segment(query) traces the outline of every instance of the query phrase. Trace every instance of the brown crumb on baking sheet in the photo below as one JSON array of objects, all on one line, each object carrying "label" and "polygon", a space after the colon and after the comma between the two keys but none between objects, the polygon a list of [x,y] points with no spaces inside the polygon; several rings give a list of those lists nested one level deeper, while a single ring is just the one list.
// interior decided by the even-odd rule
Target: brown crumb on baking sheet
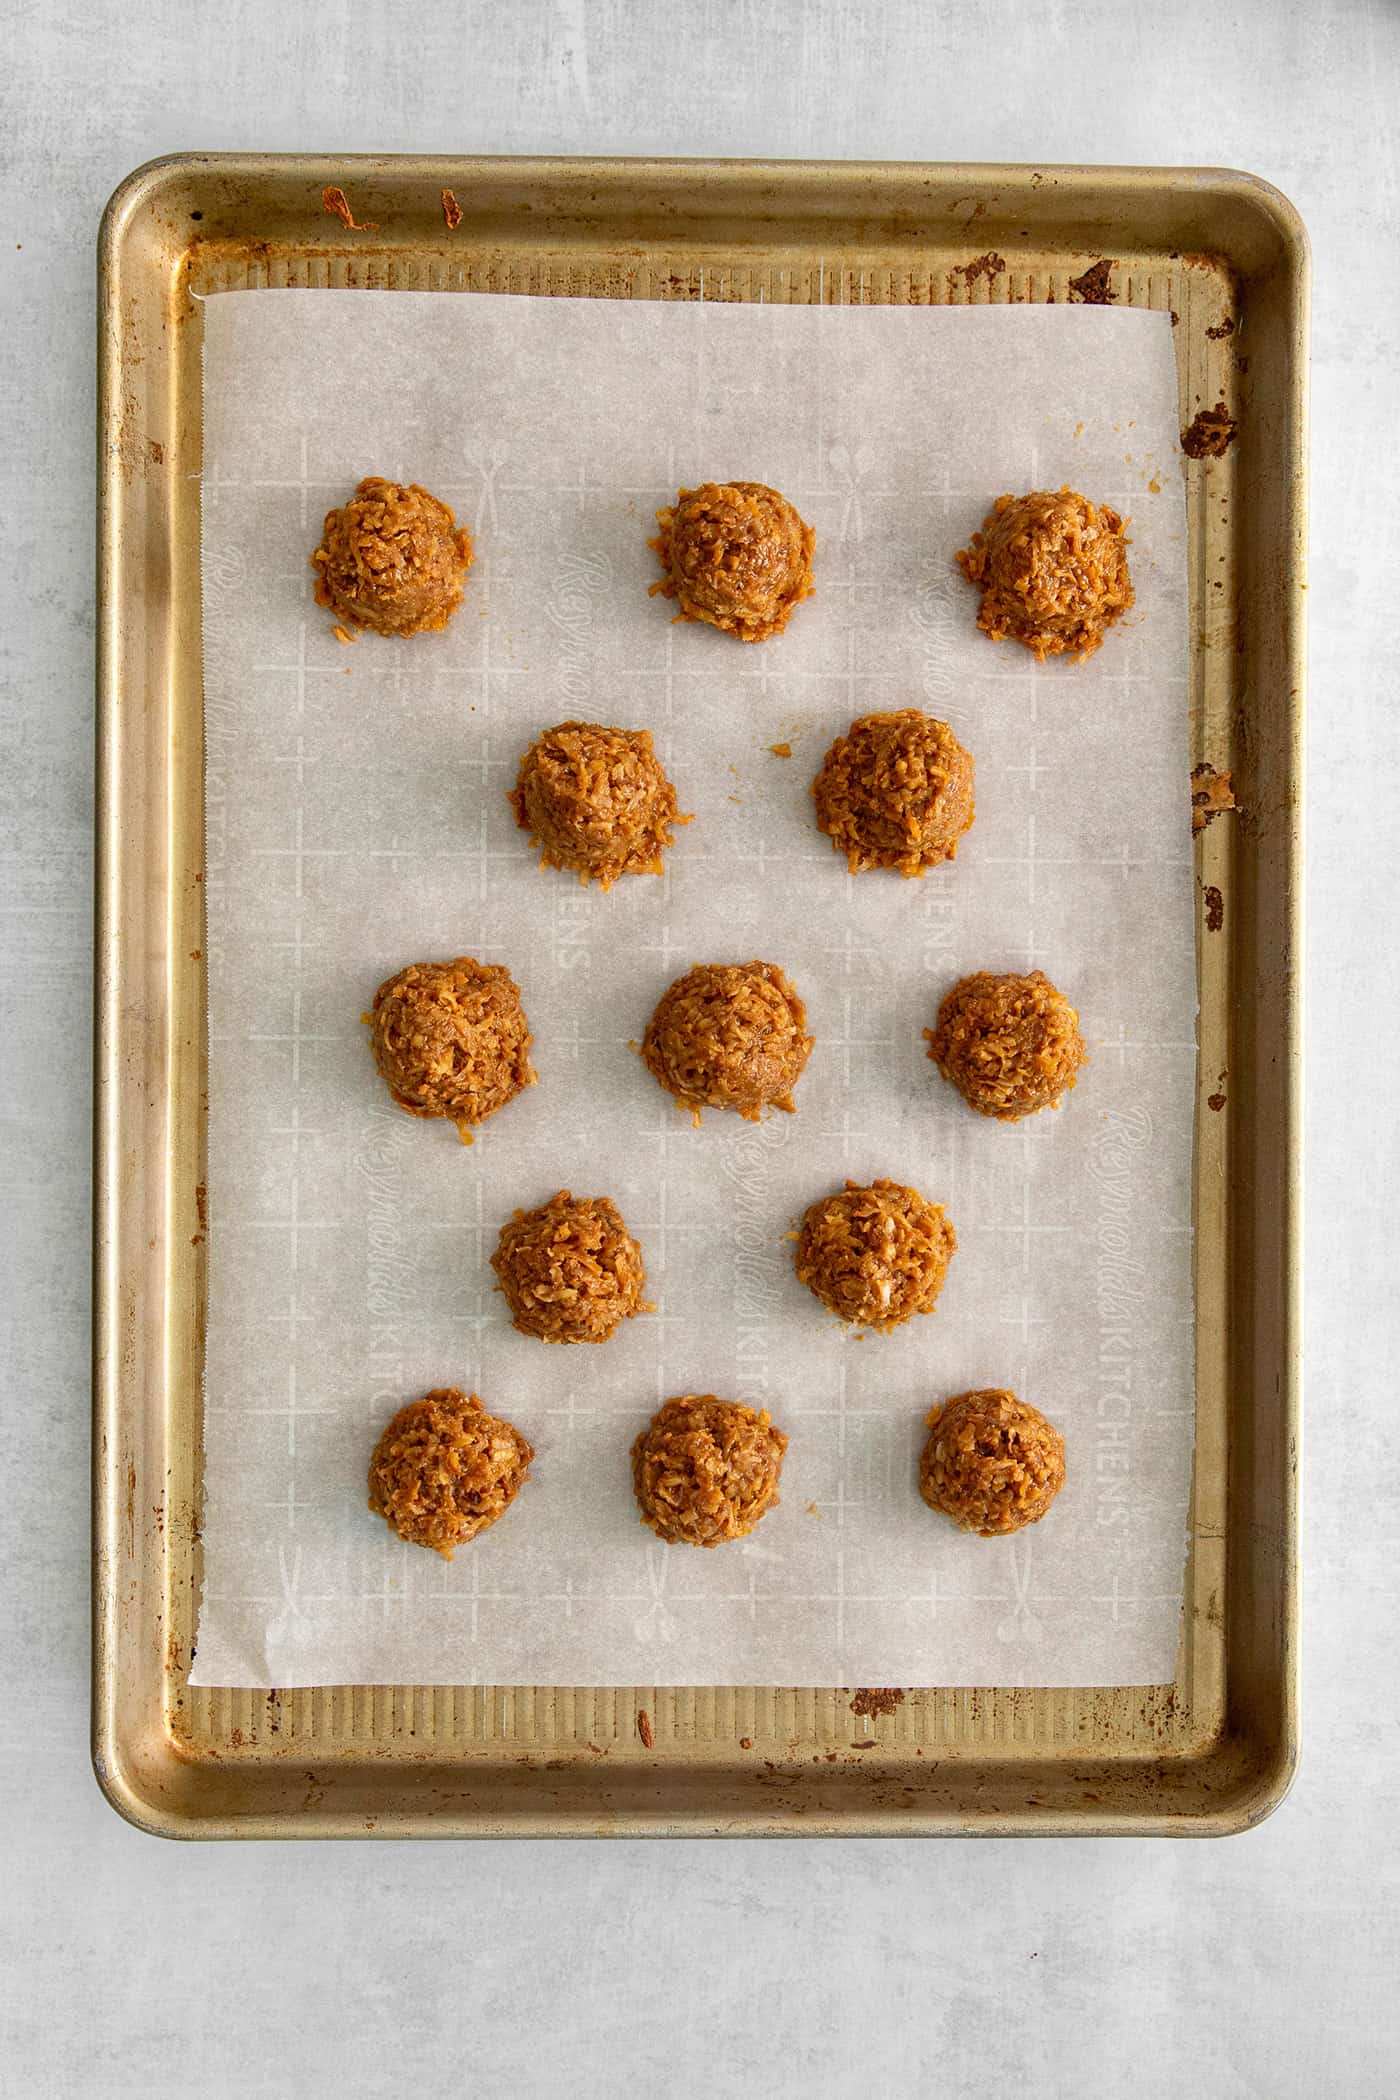
[{"label": "brown crumb on baking sheet", "polygon": [[1211,932],[1218,932],[1223,925],[1224,913],[1224,905],[1222,892],[1218,886],[1208,885],[1204,892],[1206,929]]},{"label": "brown crumb on baking sheet", "polygon": [[746,1736],[739,1739],[739,1748],[750,1751],[753,1747],[753,1738]]},{"label": "brown crumb on baking sheet", "polygon": [[1194,768],[1192,774],[1192,835],[1201,833],[1222,812],[1234,810],[1238,807],[1232,786],[1232,774],[1228,771],[1218,771],[1203,762]]},{"label": "brown crumb on baking sheet", "polygon": [[1223,456],[1237,435],[1237,425],[1228,412],[1222,398],[1214,408],[1200,410],[1190,425],[1183,430],[1181,436],[1182,449],[1191,459],[1216,458]]},{"label": "brown crumb on baking sheet", "polygon": [[1080,276],[1069,281],[1069,288],[1072,301],[1095,305],[1115,302],[1118,296],[1110,283],[1110,274],[1115,265],[1114,259],[1102,258],[1084,271]]},{"label": "brown crumb on baking sheet", "polygon": [[341,625],[337,624],[332,627],[332,632],[336,639],[343,645],[353,645],[358,637]]},{"label": "brown crumb on baking sheet", "polygon": [[324,210],[338,218],[347,230],[365,231],[377,230],[377,222],[356,222],[344,190],[338,186],[328,186],[322,189],[322,205]]},{"label": "brown crumb on baking sheet", "polygon": [[1206,329],[1205,334],[1208,340],[1225,340],[1233,334],[1236,324],[1233,316],[1227,314],[1218,324]]},{"label": "brown crumb on baking sheet", "polygon": [[461,225],[463,214],[452,190],[445,187],[441,192],[441,203],[444,220],[448,230],[454,231]]},{"label": "brown crumb on baking sheet", "polygon": [[905,1694],[903,1689],[864,1687],[857,1690],[850,1702],[850,1709],[854,1715],[865,1717],[886,1716],[894,1713],[904,1700]]},{"label": "brown crumb on baking sheet", "polygon": [[648,1750],[653,1749],[655,1740],[652,1721],[648,1711],[643,1708],[638,1711],[636,1719],[637,1731],[643,1745]]},{"label": "brown crumb on baking sheet", "polygon": [[792,754],[792,746],[790,742],[784,741],[772,745],[768,747],[772,754],[781,758],[790,758]]}]

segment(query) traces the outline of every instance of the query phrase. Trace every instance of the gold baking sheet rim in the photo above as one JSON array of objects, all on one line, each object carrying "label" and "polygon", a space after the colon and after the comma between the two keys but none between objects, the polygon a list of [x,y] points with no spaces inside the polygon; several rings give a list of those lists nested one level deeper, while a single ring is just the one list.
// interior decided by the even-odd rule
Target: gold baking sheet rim
[{"label": "gold baking sheet rim", "polygon": [[[98,856],[94,1279],[94,1765],[108,1799],[139,1827],[170,1836],[1225,1833],[1257,1823],[1285,1794],[1297,1755],[1301,903],[1308,251],[1297,213],[1266,183],[1230,171],[983,166],[188,155],[141,168],[117,190],[102,224],[99,263]],[[1196,1450],[1182,1642],[1172,1685],[1110,1689],[927,1689],[873,1701],[854,1688],[341,1687],[279,1692],[191,1689],[186,1681],[199,1592],[204,1223],[203,737],[199,606],[200,295],[283,285],[808,302],[1007,303],[1110,297],[1174,314],[1182,422],[1221,401],[1240,432],[1222,458],[1188,462],[1193,762],[1232,775],[1238,803],[1196,839],[1201,1019],[1194,1200],[1197,1317]],[[332,184],[348,198],[355,230],[322,206]]]}]

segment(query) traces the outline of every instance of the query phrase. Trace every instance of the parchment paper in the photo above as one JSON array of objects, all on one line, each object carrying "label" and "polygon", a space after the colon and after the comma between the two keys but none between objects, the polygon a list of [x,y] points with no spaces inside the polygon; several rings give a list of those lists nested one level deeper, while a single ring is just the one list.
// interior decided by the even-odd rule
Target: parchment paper
[{"label": "parchment paper", "polygon": [[[220,295],[206,305],[203,511],[210,1004],[206,1579],[194,1682],[264,1687],[349,1682],[1116,1684],[1170,1679],[1177,1646],[1192,1435],[1191,1141],[1196,1015],[1189,846],[1184,523],[1169,319],[1119,309],[859,309],[281,291]],[[1130,513],[1137,609],[1088,665],[1047,664],[982,637],[952,558],[1000,492],[1067,483]],[[503,959],[522,985],[541,1082],[461,1145],[453,1128],[401,1115],[376,1077],[360,1017],[381,979],[412,958]],[[504,799],[522,749],[546,726],[577,715],[650,730],[694,823],[678,834],[665,879],[627,878],[608,896],[538,867]],[[695,960],[779,961],[804,994],[817,1044],[791,1116],[754,1126],[714,1113],[694,1131],[630,1051],[663,987]],[[922,881],[847,873],[813,824],[807,785],[852,715],[912,703],[950,721],[977,761],[977,820],[954,865]],[[684,483],[756,478],[784,490],[818,531],[817,592],[781,639],[748,648],[651,600],[653,511]],[[321,518],[367,471],[426,483],[478,537],[464,608],[444,636],[340,645],[310,591]],[[538,1446],[533,1476],[505,1520],[451,1563],[400,1543],[365,1508],[365,1464],[380,1427],[402,1402],[439,1383],[478,1391]],[[636,1520],[627,1447],[660,1400],[690,1390],[762,1401],[791,1436],[779,1506],[748,1541],[710,1553],[659,1544]],[[886,1174],[946,1204],[961,1243],[935,1316],[864,1341],[826,1316],[795,1279],[786,1233],[817,1194]],[[550,1348],[514,1333],[487,1264],[500,1222],[562,1188],[614,1196],[643,1246],[657,1309],[601,1348]],[[1079,1008],[1093,1059],[1063,1110],[1008,1128],[973,1117],[927,1062],[921,1032],[957,975],[1042,965]],[[1047,1521],[1010,1541],[967,1538],[921,1505],[914,1470],[930,1403],[976,1385],[1011,1385],[1066,1434],[1069,1481]]]}]

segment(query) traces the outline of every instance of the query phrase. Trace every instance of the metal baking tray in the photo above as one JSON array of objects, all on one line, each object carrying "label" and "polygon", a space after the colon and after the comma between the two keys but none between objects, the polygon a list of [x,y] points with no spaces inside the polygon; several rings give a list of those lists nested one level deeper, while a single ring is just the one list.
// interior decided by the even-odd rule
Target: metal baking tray
[{"label": "metal baking tray", "polygon": [[[137,170],[113,196],[100,238],[98,869],[96,1062],[94,1764],[108,1799],[145,1830],[183,1836],[1105,1833],[1218,1834],[1253,1825],[1284,1796],[1296,1758],[1302,748],[1308,249],[1288,201],[1246,174],[1196,170],[188,154]],[[340,1688],[263,1692],[191,1689],[186,1681],[201,1578],[201,1361],[205,1294],[203,790],[199,529],[201,294],[254,286],[439,289],[559,296],[983,303],[1109,298],[1174,314],[1183,426],[1220,402],[1239,432],[1225,453],[1188,463],[1194,761],[1232,777],[1237,804],[1197,836],[1200,1045],[1194,1208],[1198,1319],[1195,1473],[1182,1640],[1174,1683],[1125,1689],[930,1689],[872,1701],[851,1689]],[[330,185],[349,199],[353,231],[322,205]]]}]

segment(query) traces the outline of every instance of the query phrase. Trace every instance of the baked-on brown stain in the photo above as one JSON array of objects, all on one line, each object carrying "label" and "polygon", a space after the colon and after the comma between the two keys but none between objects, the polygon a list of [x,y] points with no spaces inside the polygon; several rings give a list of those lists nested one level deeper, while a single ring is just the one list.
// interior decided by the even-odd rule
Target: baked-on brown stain
[{"label": "baked-on brown stain", "polygon": [[449,231],[454,231],[461,225],[463,214],[453,191],[447,187],[440,191],[440,199],[444,221]]},{"label": "baked-on brown stain", "polygon": [[933,1408],[926,1417],[929,1433],[919,1464],[919,1492],[929,1507],[950,1517],[962,1529],[986,1537],[1010,1534],[1044,1517],[1065,1479],[1064,1442],[1059,1432],[1039,1411],[1004,1388],[964,1392]]},{"label": "baked-on brown stain", "polygon": [[1222,340],[1227,339],[1233,334],[1236,324],[1233,316],[1227,314],[1219,323],[1204,330],[1208,340]]},{"label": "baked-on brown stain", "polygon": [[449,1561],[456,1546],[470,1542],[499,1519],[523,1485],[535,1451],[510,1423],[487,1413],[478,1397],[453,1388],[436,1389],[399,1410],[382,1433],[369,1464],[369,1505],[405,1542],[429,1547]]},{"label": "baked-on brown stain", "polygon": [[1125,520],[1108,505],[1098,506],[1066,486],[1055,492],[1038,490],[1019,497],[1003,494],[956,560],[967,581],[981,590],[977,625],[993,640],[1019,640],[1038,659],[1069,652],[1082,662],[1099,648],[1107,631],[1135,603],[1126,553]]},{"label": "baked-on brown stain", "polygon": [[1101,304],[1116,302],[1118,294],[1111,286],[1110,277],[1116,262],[1112,259],[1104,258],[1094,263],[1078,277],[1068,280],[1072,303]]},{"label": "baked-on brown stain", "polygon": [[1220,771],[1203,762],[1192,770],[1192,834],[1199,834],[1222,813],[1235,810],[1237,806],[1229,770]]},{"label": "baked-on brown stain", "polygon": [[412,963],[379,986],[368,1016],[374,1060],[397,1105],[413,1116],[453,1120],[464,1143],[471,1144],[473,1128],[538,1080],[528,1052],[532,1041],[517,984],[503,965],[483,964],[468,956],[449,961]]},{"label": "baked-on brown stain", "polygon": [[1218,886],[1207,885],[1204,892],[1206,930],[1216,932],[1222,928],[1224,916],[1224,904],[1222,892]]},{"label": "baked-on brown stain", "polygon": [[470,533],[455,526],[454,511],[418,484],[401,485],[373,475],[362,479],[347,504],[326,514],[321,543],[309,559],[316,572],[315,601],[354,625],[386,635],[407,636],[444,629],[463,600],[463,577],[474,559]]},{"label": "baked-on brown stain", "polygon": [[913,708],[859,717],[831,746],[811,790],[818,828],[831,838],[834,851],[845,856],[849,873],[894,869],[907,877],[922,877],[927,869],[952,859],[975,814],[973,760],[948,725]]},{"label": "baked-on brown stain", "polygon": [[1201,409],[1181,434],[1181,447],[1188,457],[1196,460],[1222,457],[1237,436],[1237,424],[1228,412],[1222,398],[1214,408]]},{"label": "baked-on brown stain", "polygon": [[678,601],[680,620],[704,622],[753,644],[783,632],[795,607],[811,594],[814,532],[780,493],[763,484],[736,482],[681,490],[674,504],[657,511],[658,537],[650,542],[666,574],[649,591]]},{"label": "baked-on brown stain", "polygon": [[851,1712],[861,1717],[887,1716],[894,1713],[904,1701],[905,1693],[902,1689],[865,1687],[858,1689],[849,1703]]},{"label": "baked-on brown stain", "polygon": [[958,981],[943,998],[934,1030],[924,1030],[930,1060],[976,1113],[1010,1123],[1046,1108],[1057,1109],[1087,1059],[1075,1009],[1039,969],[1024,975],[981,972]]},{"label": "baked-on brown stain", "polygon": [[663,1541],[710,1548],[749,1534],[778,1499],[778,1482],[788,1438],[773,1426],[767,1411],[708,1395],[684,1395],[666,1401],[634,1443],[632,1450],[633,1484],[642,1520]]},{"label": "baked-on brown stain", "polygon": [[662,874],[664,850],[673,843],[673,825],[691,823],[691,816],[678,814],[676,792],[654,752],[650,733],[569,720],[544,733],[522,756],[516,785],[508,796],[518,824],[541,849],[541,865],[574,871],[585,887],[595,878],[606,892],[622,874]]},{"label": "baked-on brown stain", "polygon": [[623,1321],[652,1308],[642,1299],[646,1281],[641,1249],[629,1233],[618,1209],[609,1198],[574,1198],[567,1189],[559,1191],[545,1206],[529,1211],[517,1210],[501,1231],[491,1262],[517,1331],[552,1344],[599,1344],[608,1340]]},{"label": "baked-on brown stain", "polygon": [[758,1121],[765,1107],[793,1113],[792,1092],[806,1065],[814,1040],[806,1032],[806,1006],[779,966],[755,960],[745,964],[699,964],[670,984],[647,1025],[641,1048],[642,1059],[653,1076],[699,1124],[703,1108],[731,1110],[750,1121]]},{"label": "baked-on brown stain", "polygon": [[886,1333],[917,1315],[932,1313],[958,1242],[944,1211],[912,1188],[882,1178],[867,1186],[848,1181],[843,1190],[816,1200],[805,1213],[797,1239],[795,1258],[796,1275],[828,1310],[847,1323]]},{"label": "baked-on brown stain", "polygon": [[1221,1092],[1216,1092],[1208,1096],[1207,1105],[1212,1112],[1218,1113],[1222,1111],[1226,1105],[1226,1096]]},{"label": "baked-on brown stain", "polygon": [[961,277],[969,292],[979,280],[985,279],[989,285],[1007,268],[1004,258],[994,251],[989,251],[964,264],[955,265],[949,275],[949,291],[956,290],[957,279]]}]

